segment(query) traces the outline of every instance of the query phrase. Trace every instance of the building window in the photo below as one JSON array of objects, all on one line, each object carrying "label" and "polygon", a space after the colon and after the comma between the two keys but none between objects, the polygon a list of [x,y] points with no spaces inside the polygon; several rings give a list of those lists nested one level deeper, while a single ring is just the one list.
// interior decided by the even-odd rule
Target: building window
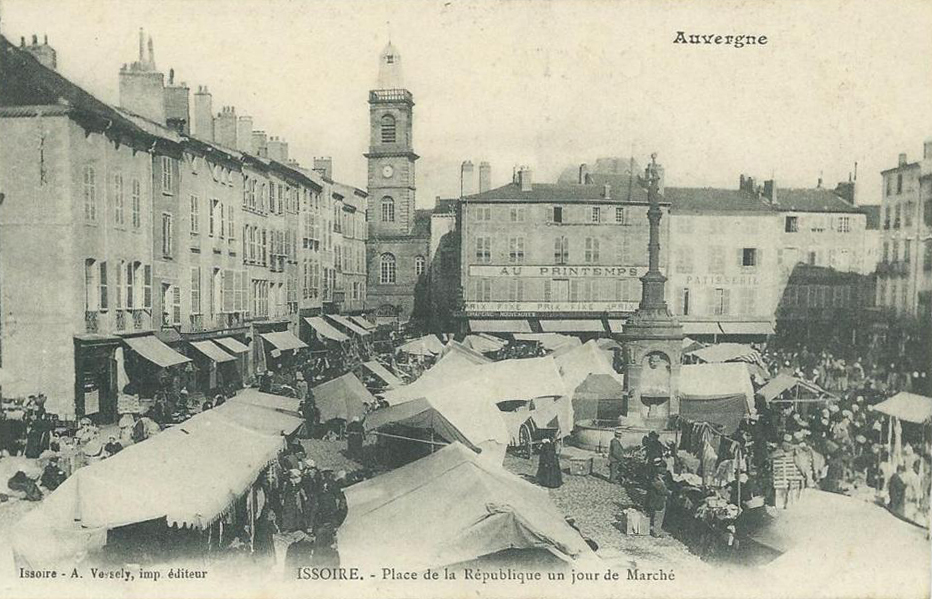
[{"label": "building window", "polygon": [[725,254],[724,247],[720,246],[709,246],[709,272],[713,274],[724,274],[725,270]]},{"label": "building window", "polygon": [[190,303],[191,301],[190,312],[192,314],[201,314],[201,279],[200,275],[201,271],[200,267],[192,267],[190,276],[191,286]]},{"label": "building window", "polygon": [[216,231],[217,211],[219,203],[218,199],[210,199],[208,207],[208,236],[214,236]]},{"label": "building window", "polygon": [[195,195],[190,195],[190,232],[193,234],[199,234],[199,198]]},{"label": "building window", "polygon": [[131,192],[132,198],[132,224],[134,228],[140,228],[141,224],[141,185],[139,179],[133,179]]},{"label": "building window", "polygon": [[690,314],[690,288],[683,288],[680,290],[679,299],[680,307],[679,313],[684,316]]},{"label": "building window", "polygon": [[85,216],[85,220],[89,222],[96,222],[97,218],[97,203],[96,172],[93,166],[85,166],[83,172],[83,192]]},{"label": "building window", "polygon": [[817,252],[812,250],[811,249],[808,253],[808,265],[813,266],[817,265]]},{"label": "building window", "polygon": [[115,270],[115,282],[114,286],[115,294],[115,309],[120,310],[124,309],[123,294],[123,274],[125,271],[125,264],[123,261],[119,261]]},{"label": "building window", "polygon": [[756,310],[756,301],[757,289],[749,287],[741,289],[742,295],[741,299],[742,303],[741,308],[741,313],[747,315],[753,315]]},{"label": "building window", "polygon": [[396,120],[393,116],[385,114],[381,118],[381,143],[396,143]]},{"label": "building window", "polygon": [[889,205],[884,208],[884,220],[883,229],[890,229],[891,219],[891,208]]},{"label": "building window", "polygon": [[508,280],[508,301],[515,302],[519,302],[524,301],[524,281],[519,278],[514,278]]},{"label": "building window", "polygon": [[525,237],[513,237],[509,239],[509,262],[514,263],[524,263],[525,257]]},{"label": "building window", "polygon": [[172,158],[164,156],[161,159],[161,184],[163,193],[170,194],[172,190]]},{"label": "building window", "polygon": [[475,216],[475,221],[483,221],[483,222],[491,220],[491,207],[487,206],[478,206],[473,209]]},{"label": "building window", "polygon": [[491,263],[491,237],[476,237],[476,263],[485,264]]},{"label": "building window", "polygon": [[911,240],[905,239],[903,242],[903,262],[909,263],[911,259]]},{"label": "building window", "polygon": [[584,259],[586,263],[591,264],[598,263],[600,259],[600,247],[599,249],[600,241],[596,238],[585,238],[585,248]]},{"label": "building window", "polygon": [[563,223],[563,210],[562,206],[552,206],[552,222],[557,223]]},{"label": "building window", "polygon": [[384,222],[395,222],[395,207],[393,198],[386,196],[381,199],[381,220]]},{"label": "building window", "polygon": [[92,259],[85,259],[85,312],[92,312],[97,311],[99,306],[98,300],[99,290],[97,279],[99,272],[96,265],[96,261]]},{"label": "building window", "polygon": [[569,246],[567,237],[556,237],[554,241],[554,264],[567,264],[569,259]]},{"label": "building window", "polygon": [[169,214],[162,214],[162,256],[170,258],[173,254],[173,231],[172,216]]},{"label": "building window", "polygon": [[900,228],[901,222],[901,207],[899,204],[894,207],[894,215],[893,228],[896,229]]},{"label": "building window", "polygon": [[741,248],[741,267],[754,267],[758,266],[758,259],[759,261],[758,250],[755,248]]},{"label": "building window", "polygon": [[124,189],[122,173],[115,173],[113,180],[113,198],[114,220],[115,224],[121,226],[125,224],[125,212]]},{"label": "building window", "polygon": [[897,194],[901,194],[903,190],[903,177],[902,173],[898,173],[897,176],[896,192]]},{"label": "building window", "polygon": [[789,233],[793,233],[798,232],[798,217],[794,216],[785,216],[785,232]]},{"label": "building window", "polygon": [[851,229],[850,221],[850,217],[842,216],[838,218],[836,228],[838,232],[848,233]]},{"label": "building window", "polygon": [[712,314],[717,316],[726,315],[729,313],[729,303],[730,289],[716,288],[712,290]]},{"label": "building window", "polygon": [[884,263],[889,262],[889,243],[886,241],[883,242],[883,247],[882,260]]},{"label": "building window", "polygon": [[485,278],[476,279],[476,301],[486,302],[491,301],[491,279]]},{"label": "building window", "polygon": [[525,222],[526,218],[526,211],[524,207],[512,207],[510,210],[510,218],[511,222]]},{"label": "building window", "polygon": [[899,240],[895,238],[892,242],[891,253],[891,259],[894,263],[899,261],[900,252],[899,251]]},{"label": "building window", "polygon": [[926,240],[924,246],[923,269],[927,272],[932,271],[932,240]]},{"label": "building window", "polygon": [[591,222],[596,223],[601,222],[601,208],[597,206],[592,206],[590,213],[590,218]]},{"label": "building window", "polygon": [[415,275],[419,277],[425,272],[426,264],[426,260],[424,256],[417,255],[414,260],[415,271]]},{"label": "building window", "polygon": [[907,201],[905,204],[903,214],[903,222],[904,226],[908,228],[912,226],[913,201]]},{"label": "building window", "polygon": [[627,219],[627,213],[624,207],[615,207],[615,221],[617,224],[626,225],[628,224]]},{"label": "building window", "polygon": [[99,306],[101,311],[106,311],[108,308],[108,291],[107,268],[106,260],[99,263]]},{"label": "building window", "polygon": [[133,264],[134,263],[130,262],[126,264],[125,295],[125,301],[126,309],[131,310],[135,308],[134,285],[134,280],[135,276]]},{"label": "building window", "polygon": [[381,255],[380,260],[380,284],[395,284],[396,280],[396,260],[393,254],[386,253]]}]

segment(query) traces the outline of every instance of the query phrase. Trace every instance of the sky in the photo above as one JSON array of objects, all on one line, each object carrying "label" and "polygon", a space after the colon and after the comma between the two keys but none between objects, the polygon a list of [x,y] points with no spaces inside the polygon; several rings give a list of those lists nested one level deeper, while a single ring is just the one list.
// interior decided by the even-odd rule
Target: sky
[{"label": "sky", "polygon": [[[665,168],[667,185],[737,188],[740,173],[776,180],[778,187],[813,187],[821,174],[827,187],[847,179],[857,161],[859,202],[880,203],[880,171],[895,165],[900,151],[920,159],[924,140],[932,135],[932,3],[925,0],[745,2],[510,0],[459,1],[135,0],[1,0],[0,31],[11,40],[45,34],[58,52],[59,71],[104,101],[117,104],[119,66],[136,59],[139,27],[154,38],[156,64],[193,88],[208,85],[217,111],[228,104],[253,117],[256,128],[287,139],[292,157],[309,166],[314,156],[333,156],[335,178],[365,189],[368,136],[367,91],[375,85],[379,53],[390,38],[401,54],[406,84],[415,98],[414,147],[418,155],[418,205],[429,208],[436,197],[458,195],[460,162],[491,162],[493,187],[510,182],[514,165],[532,167],[535,181],[554,182],[564,167],[606,156],[635,156],[643,166],[654,151]],[[678,32],[767,35],[765,46],[686,46],[672,43]]]}]

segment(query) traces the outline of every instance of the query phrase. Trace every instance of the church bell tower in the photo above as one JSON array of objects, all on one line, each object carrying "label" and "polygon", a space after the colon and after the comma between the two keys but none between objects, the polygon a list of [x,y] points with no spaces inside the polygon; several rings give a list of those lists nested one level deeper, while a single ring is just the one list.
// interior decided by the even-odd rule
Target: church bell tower
[{"label": "church bell tower", "polygon": [[415,202],[415,163],[418,157],[413,150],[413,96],[403,85],[401,57],[390,41],[380,54],[377,87],[369,92],[370,119],[370,140],[369,151],[364,155],[368,160],[368,196],[369,232],[370,238],[380,238],[410,235],[414,224]]}]

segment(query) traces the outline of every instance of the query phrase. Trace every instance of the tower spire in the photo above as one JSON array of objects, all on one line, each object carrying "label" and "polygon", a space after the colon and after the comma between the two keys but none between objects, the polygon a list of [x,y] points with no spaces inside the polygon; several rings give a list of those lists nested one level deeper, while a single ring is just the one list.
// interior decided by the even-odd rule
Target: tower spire
[{"label": "tower spire", "polygon": [[143,65],[144,62],[144,30],[140,26],[138,36],[138,62]]}]

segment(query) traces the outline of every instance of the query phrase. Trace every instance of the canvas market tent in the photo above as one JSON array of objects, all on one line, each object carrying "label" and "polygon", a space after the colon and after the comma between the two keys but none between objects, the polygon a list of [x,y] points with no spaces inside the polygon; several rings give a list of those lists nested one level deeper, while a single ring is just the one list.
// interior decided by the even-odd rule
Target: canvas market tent
[{"label": "canvas market tent", "polygon": [[437,336],[433,334],[430,334],[425,336],[409,341],[398,347],[399,351],[412,355],[427,356],[438,355],[442,353],[444,346]]},{"label": "canvas market tent", "polygon": [[932,398],[912,393],[901,391],[890,398],[874,406],[874,410],[905,421],[915,423],[924,423],[932,420]]},{"label": "canvas market tent", "polygon": [[366,414],[365,403],[373,404],[377,403],[375,398],[355,375],[350,372],[337,378],[312,388],[313,397],[320,412],[320,421],[324,423],[334,419],[341,419],[348,422],[356,418],[362,419]]},{"label": "canvas market tent", "polygon": [[745,416],[755,414],[753,388],[748,371],[744,363],[736,362],[685,365],[680,368],[679,384],[680,416],[687,420],[698,422],[707,422],[721,426],[726,434],[732,434]]},{"label": "canvas market tent", "polygon": [[375,360],[362,363],[361,366],[384,382],[390,390],[404,386],[404,382],[379,362]]},{"label": "canvas market tent", "polygon": [[481,353],[493,353],[499,351],[508,344],[506,342],[490,335],[481,334],[471,334],[466,336],[463,342],[466,346]]},{"label": "canvas market tent", "polygon": [[443,349],[442,354],[445,356],[451,353],[457,353],[461,354],[463,358],[475,364],[479,365],[491,363],[492,360],[482,355],[482,353],[452,339]]},{"label": "canvas market tent", "polygon": [[572,405],[575,422],[586,420],[594,420],[599,418],[599,403],[615,400],[622,404],[619,410],[612,410],[623,414],[627,413],[627,403],[625,399],[625,390],[619,378],[606,374],[590,374],[576,389],[572,399]]},{"label": "canvas market tent", "polygon": [[142,442],[128,447],[116,455],[78,470],[14,527],[11,536],[13,551],[19,560],[34,567],[79,559],[83,554],[106,544],[107,530],[163,517],[171,525],[206,528],[226,511],[236,499],[245,493],[284,446],[284,434],[292,434],[303,422],[299,418],[241,401],[229,401],[218,407],[201,413]]},{"label": "canvas market tent", "polygon": [[486,396],[467,386],[455,386],[432,394],[377,410],[369,414],[365,421],[366,431],[378,430],[388,426],[396,425],[429,431],[448,442],[459,441],[498,464],[502,463],[509,440],[509,435],[499,411]]},{"label": "canvas market tent", "polygon": [[784,374],[779,374],[757,391],[766,402],[790,403],[803,402],[820,402],[833,398],[816,384]]},{"label": "canvas market tent", "polygon": [[393,564],[411,570],[438,567],[468,561],[506,549],[542,549],[566,561],[590,558],[594,555],[576,530],[567,524],[545,490],[524,481],[500,467],[482,460],[462,445],[454,443],[433,454],[392,471],[346,489],[348,516],[338,532],[341,564],[359,567]]},{"label": "canvas market tent", "polygon": [[390,404],[394,404],[428,395],[441,388],[455,384],[469,377],[478,365],[472,357],[457,351],[451,351],[439,359],[432,367],[428,369],[418,378],[410,384],[386,391],[383,395],[383,399]]},{"label": "canvas market tent", "polygon": [[591,340],[586,343],[573,348],[569,351],[554,358],[565,383],[568,392],[573,393],[580,384],[591,374],[603,374],[615,377],[620,381],[622,376],[615,372],[610,357],[600,347],[596,340]]},{"label": "canvas market tent", "polygon": [[555,333],[519,333],[514,335],[515,340],[522,342],[540,343],[547,351],[554,351],[563,346],[568,345],[572,347],[580,345],[581,341],[576,337]]}]

